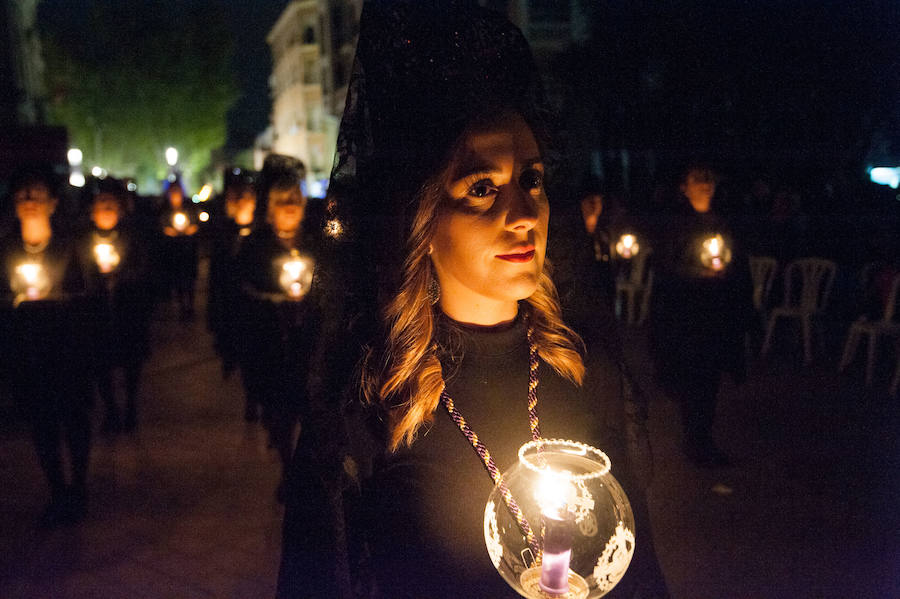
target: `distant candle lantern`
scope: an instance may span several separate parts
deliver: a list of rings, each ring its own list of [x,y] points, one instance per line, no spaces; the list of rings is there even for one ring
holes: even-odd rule
[[[731,260],[732,255],[731,250],[724,240],[721,234],[717,234],[704,240],[701,247],[700,259],[703,266],[715,271],[720,271],[724,269]]]
[[[15,271],[17,276],[12,286],[19,296],[29,300],[35,300],[41,298],[49,289],[49,282],[44,273],[42,265],[38,263],[24,263],[17,266]]]
[[[94,247],[94,255],[100,272],[106,274],[112,272],[118,265],[120,261],[120,257],[113,244],[106,242],[99,242]]]
[[[187,228],[188,222],[188,218],[186,214],[182,212],[177,212],[173,214],[172,220],[173,228],[179,232],[183,232]]]
[[[628,233],[621,235],[615,247],[616,251],[622,258],[629,259],[636,255],[640,250],[640,246],[635,235]]]
[[[484,530],[486,544],[491,561],[505,581],[521,596],[533,599],[561,598],[574,599],[595,599],[608,593],[624,576],[634,551],[634,518],[626,495],[610,472],[610,461],[602,451],[579,442],[549,439],[528,442],[519,449],[519,462],[502,476],[503,485],[498,484],[490,495],[485,509]]]
[[[283,261],[279,281],[288,296],[294,299],[299,299],[305,296],[308,292],[312,284],[313,274],[315,263],[313,259],[309,256],[301,253],[298,250],[294,249],[286,260]]]

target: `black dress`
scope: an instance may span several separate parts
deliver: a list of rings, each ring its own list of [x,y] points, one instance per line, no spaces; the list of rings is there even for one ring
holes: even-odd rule
[[[679,210],[665,221],[665,230],[657,234],[653,263],[656,278],[651,303],[651,347],[658,379],[662,386],[680,402],[688,453],[709,449],[717,392],[722,374],[727,372],[741,382],[745,375],[745,354],[744,335],[753,319],[752,286],[747,256],[725,221],[712,212],[696,213],[685,200]],[[703,264],[700,257],[702,241],[719,233],[732,253],[730,262],[716,271]]]
[[[484,506],[494,486],[480,458],[441,405],[433,415],[433,420],[411,446],[392,453],[387,448],[386,419],[379,409],[361,407],[357,401],[346,414],[344,458],[323,466],[323,454],[301,444],[294,462],[293,496],[285,521],[284,553],[278,588],[279,598],[348,596],[353,588],[355,595],[374,598],[496,598],[517,596],[493,568],[484,542]],[[518,319],[510,325],[487,329],[466,327],[441,316],[438,334],[447,389],[465,419],[487,446],[501,472],[515,464],[518,447],[531,439],[527,406],[529,351],[524,320]],[[610,597],[668,597],[655,555],[645,503],[627,470],[620,435],[607,428],[598,414],[601,402],[596,389],[575,386],[544,363],[540,364],[537,409],[543,436],[583,440],[604,450],[611,458],[614,474],[632,501],[637,528],[636,554],[625,577]],[[339,589],[341,574],[348,574],[352,584]],[[358,385],[350,384],[348,396],[358,398]],[[348,561],[342,573],[341,560]]]
[[[211,233],[211,246],[209,270],[207,310],[207,324],[215,339],[215,349],[222,359],[225,372],[229,372],[237,361],[240,338],[237,334],[236,310],[239,304],[240,284],[237,257],[243,243],[252,231],[251,225],[241,226],[235,223],[232,219],[222,216],[214,223]]]
[[[193,303],[194,285],[198,272],[198,239],[196,234],[190,235],[176,229],[177,234],[173,236],[162,235],[160,248],[162,252],[160,266],[163,270],[162,277],[167,293],[175,292],[178,297],[183,317],[190,316],[193,311]],[[166,203],[159,216],[160,231],[170,227],[174,228],[174,220],[178,212],[185,215],[185,229],[199,223],[196,209],[192,203],[186,202],[176,210]]]
[[[119,226],[107,231],[90,228],[79,237],[78,250],[85,277],[88,305],[91,316],[90,338],[92,342],[94,361],[92,370],[107,411],[105,426],[115,426],[118,420],[118,410],[115,403],[112,380],[112,370],[120,366],[125,372],[127,400],[125,416],[126,428],[132,428],[136,423],[136,396],[140,370],[149,353],[148,328],[153,305],[151,299],[149,265],[146,255],[125,226]],[[100,244],[111,245],[118,262],[106,272],[101,267],[96,248]]]
[[[61,439],[66,439],[71,454],[72,468],[71,484],[79,495],[84,498],[91,433],[89,413],[90,399],[88,369],[91,354],[85,324],[88,320],[84,302],[84,280],[73,246],[55,234],[45,248],[28,250],[17,233],[4,240],[0,249],[0,297],[2,301],[2,367],[14,396],[32,425],[35,447],[54,501],[62,499],[68,485],[62,468]],[[47,285],[39,299],[21,301],[16,298],[26,293],[16,267],[26,263],[40,264]]]
[[[240,286],[240,307],[237,311],[236,330],[241,340],[239,360],[248,401],[262,406],[264,421],[285,464],[289,461],[292,450],[291,438],[293,427],[305,408],[307,363],[317,332],[318,321],[315,308],[308,296],[298,301],[290,300],[279,280],[283,261],[291,256],[291,250],[283,246],[270,226],[264,226],[248,236],[237,257]],[[315,245],[307,238],[297,238],[293,248],[314,257]]]

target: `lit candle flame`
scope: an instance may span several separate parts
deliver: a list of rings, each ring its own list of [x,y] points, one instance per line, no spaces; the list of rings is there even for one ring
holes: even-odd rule
[[[186,215],[182,212],[176,212],[173,216],[173,226],[177,231],[182,231],[186,228],[188,220]]]
[[[16,272],[20,274],[27,286],[33,287],[38,285],[42,268],[41,264],[29,263],[19,265],[16,269]]]
[[[569,590],[569,569],[572,547],[572,537],[568,515],[568,506],[573,504],[576,497],[576,492],[571,480],[569,473],[546,469],[541,472],[535,492],[535,498],[541,509],[544,527],[543,550],[541,560],[541,575],[539,585],[542,590],[551,596],[564,596]]]
[[[20,276],[25,288],[24,295],[27,299],[32,300],[40,298],[42,294],[42,291],[46,291],[46,281],[43,275],[43,269],[41,264],[35,263],[26,263],[16,266],[16,273]]]
[[[703,241],[700,256],[702,264],[708,268],[717,271],[721,271],[731,261],[731,252],[720,233],[715,235]]]
[[[292,250],[290,258],[283,263],[280,278],[280,283],[290,297],[295,298],[301,298],[309,291],[312,281],[314,262],[310,257],[301,255],[297,250]]]
[[[120,263],[120,257],[115,248],[115,246],[109,243],[102,242],[95,245],[94,252],[97,264],[101,273],[109,273]]]
[[[616,252],[622,257],[627,259],[632,257],[638,253],[640,249],[640,246],[635,235],[628,233],[622,235],[616,245]]]

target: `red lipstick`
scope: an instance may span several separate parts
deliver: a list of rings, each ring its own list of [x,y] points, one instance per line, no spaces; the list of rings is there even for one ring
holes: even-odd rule
[[[507,254],[498,255],[495,257],[509,262],[520,263],[525,263],[529,262],[534,258],[535,252],[534,246],[529,246],[518,248]]]

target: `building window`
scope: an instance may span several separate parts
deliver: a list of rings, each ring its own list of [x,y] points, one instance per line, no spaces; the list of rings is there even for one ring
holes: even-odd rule
[[[302,40],[304,44],[312,44],[316,43],[315,30],[313,26],[307,26],[304,30]]]

